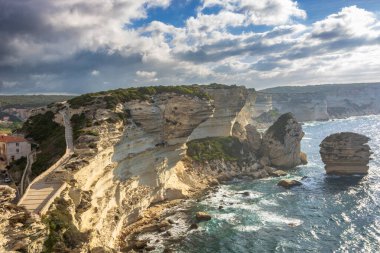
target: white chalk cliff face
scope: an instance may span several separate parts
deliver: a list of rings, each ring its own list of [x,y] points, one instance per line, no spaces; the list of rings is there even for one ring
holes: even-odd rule
[[[371,153],[369,145],[367,144],[370,139],[363,135],[350,132],[339,133],[333,134],[325,138],[320,145],[320,152],[322,160],[325,164],[325,169],[327,174],[349,175],[360,174],[368,174],[370,157]]]
[[[73,220],[80,231],[89,232],[90,236],[86,248],[117,248],[119,244],[118,240],[123,228],[141,218],[144,210],[154,203],[162,201],[188,197],[208,186],[214,178],[200,175],[182,161],[186,154],[186,142],[193,139],[215,136],[231,136],[233,125],[240,119],[243,128],[250,122],[249,111],[254,103],[255,93],[242,87],[229,88],[206,89],[212,100],[171,93],[156,94],[150,100],[142,101],[137,100],[117,105],[116,111],[88,106],[78,109],[71,109],[69,113],[79,115],[83,113],[95,123],[82,131],[97,131],[99,136],[81,134],[76,143],[76,154],[66,167],[74,172],[68,187],[61,196],[69,202]],[[239,172],[231,170],[226,173],[232,176]]]
[[[271,110],[276,109],[282,114],[289,112],[293,113],[298,121],[306,122],[304,121],[326,120],[336,118],[344,118],[352,116],[358,116],[376,114],[380,114],[380,102],[378,98],[380,95],[380,83],[374,83],[372,84],[349,84],[333,85],[311,86],[289,87],[283,87],[271,88],[258,92],[258,97],[256,106],[257,108],[255,117],[259,116],[263,113]]]
[[[73,183],[68,190],[68,198],[72,195],[76,201],[75,217],[81,231],[91,231],[90,247],[106,247],[115,248],[120,231],[124,226],[137,220],[141,214],[150,204],[167,199],[183,198],[189,195],[192,187],[198,183],[193,181],[189,175],[184,175],[184,167],[181,161],[185,154],[186,148],[185,144],[193,130],[203,122],[213,116],[214,109],[209,100],[174,94],[160,94],[155,96],[149,101],[134,101],[118,105],[116,112],[104,111],[103,115],[96,115],[94,120],[101,120],[98,126],[94,127],[100,134],[97,144],[97,154],[89,157],[82,157],[80,148],[76,151],[80,154],[73,162],[83,164],[79,160],[84,160],[86,165],[79,169],[73,178]],[[90,192],[88,207],[84,210],[77,210],[80,205],[82,192]],[[129,113],[128,119],[108,122],[102,119],[116,118],[115,113],[123,114]],[[84,148],[82,153],[86,153],[88,148]]]
[[[213,103],[215,110],[213,116],[196,128],[190,136],[189,140],[205,138],[206,137],[229,136],[231,135],[233,126],[236,121],[240,121],[244,126],[251,123],[252,115],[252,108],[255,102],[256,95],[254,91],[248,90],[244,87],[237,87],[233,88],[204,89],[210,95],[214,102]]]
[[[275,167],[282,168],[292,168],[302,164],[306,162],[301,160],[307,160],[304,158],[301,159],[302,155],[300,142],[304,135],[301,124],[297,122],[293,114],[289,113],[280,116],[279,118],[265,133],[262,140],[261,153],[269,159],[270,165]]]
[[[285,139],[286,148],[267,146],[265,157],[270,163],[259,162],[258,154],[262,145],[261,134],[251,125],[256,96],[256,92],[242,87],[233,86],[211,87],[201,87],[208,96],[188,95],[172,92],[160,92],[143,99],[136,99],[109,105],[113,98],[105,94],[96,95],[91,103],[85,102],[85,106],[73,106],[69,108],[75,140],[75,153],[65,166],[67,173],[67,187],[51,207],[47,216],[64,208],[66,217],[77,236],[68,236],[69,242],[59,244],[59,250],[85,252],[89,250],[112,251],[119,248],[124,238],[122,234],[128,226],[139,220],[144,219],[144,211],[153,204],[168,200],[181,199],[191,197],[205,189],[219,180],[241,175],[246,175],[256,179],[267,176],[274,170],[266,165],[270,164],[288,167],[297,166],[300,162],[300,151],[299,142],[303,135],[299,123],[287,124],[288,135]],[[238,138],[237,152],[245,158],[237,161],[214,160],[204,163],[189,159],[186,154],[188,141],[210,137],[227,137]],[[274,156],[279,150],[284,153],[281,158]],[[56,107],[51,111],[59,111]]]

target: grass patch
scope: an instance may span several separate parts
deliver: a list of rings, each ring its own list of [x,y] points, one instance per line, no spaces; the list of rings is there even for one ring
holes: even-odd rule
[[[32,173],[33,177],[37,176],[47,169],[57,161],[64,155],[66,149],[65,132],[64,127],[55,122],[54,121],[54,113],[49,111],[44,114],[40,114],[30,117],[24,124],[21,130],[25,134],[27,138],[31,138],[39,144],[39,151],[37,155],[37,160],[33,163],[32,168]]]
[[[238,161],[244,159],[244,151],[242,155],[242,150],[245,151],[244,145],[240,142],[238,138],[229,136],[231,137],[213,137],[196,140],[191,141],[187,143],[188,148],[187,151],[187,155],[193,159],[202,162],[216,160],[234,161]]]
[[[56,252],[60,252],[67,249],[62,249],[62,244],[69,249],[73,249],[77,247],[84,242],[88,241],[88,235],[79,231],[73,223],[72,217],[68,210],[69,205],[68,201],[61,198],[57,198],[54,203],[55,205],[55,209],[49,212],[42,220],[45,223],[49,230],[49,234],[44,244],[44,253]]]

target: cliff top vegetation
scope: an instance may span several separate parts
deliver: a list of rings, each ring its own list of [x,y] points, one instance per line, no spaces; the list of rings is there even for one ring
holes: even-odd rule
[[[65,101],[74,97],[75,96],[63,95],[1,95],[0,98],[0,107],[7,108],[13,107],[16,108],[28,108],[39,107],[47,105],[51,103]]]
[[[174,93],[178,94],[191,96],[198,97],[202,99],[210,99],[209,95],[198,85],[194,85],[188,86],[183,85],[181,86],[157,86],[143,87],[120,89],[85,94],[74,98],[68,101],[72,108],[78,108],[82,106],[91,105],[98,102],[99,99],[104,100],[108,109],[114,108],[118,103],[123,103],[134,100],[148,100],[154,95],[162,93]]]

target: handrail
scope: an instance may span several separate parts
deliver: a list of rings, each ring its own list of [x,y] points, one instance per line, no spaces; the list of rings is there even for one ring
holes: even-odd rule
[[[41,215],[44,215],[49,209],[51,205],[54,201],[57,196],[66,188],[67,184],[65,181],[61,186],[53,195],[54,196],[51,196],[47,202],[41,209],[38,213]]]
[[[36,152],[34,149],[32,152],[27,155],[27,163],[23,173],[22,178],[20,184],[20,196],[23,196],[25,187],[24,186],[26,175],[31,172],[31,167],[34,162],[34,160],[33,158],[36,153]]]

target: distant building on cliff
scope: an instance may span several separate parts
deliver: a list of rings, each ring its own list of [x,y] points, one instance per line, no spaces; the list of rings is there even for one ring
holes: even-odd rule
[[[27,156],[31,151],[31,145],[27,140],[22,137],[18,136],[0,136],[0,159],[2,160],[8,165],[13,161],[20,159],[22,157],[27,157]]]

